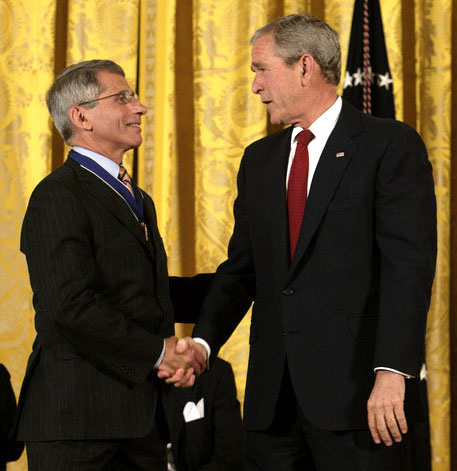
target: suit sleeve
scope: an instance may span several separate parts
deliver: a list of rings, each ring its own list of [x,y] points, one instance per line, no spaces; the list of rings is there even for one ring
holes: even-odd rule
[[[173,304],[174,318],[175,322],[186,323],[194,323],[196,322],[205,297],[210,288],[215,276],[215,273],[203,273],[190,277],[184,277],[170,276],[169,280],[170,296]]]
[[[424,144],[416,132],[403,124],[401,130],[392,140],[379,166],[376,190],[375,223],[375,232],[378,249],[380,270],[379,275],[379,316],[374,363],[373,367],[387,367],[418,377],[424,356],[425,333],[427,312],[429,307],[436,260],[436,208],[432,170]]]
[[[97,259],[97,253],[93,241],[93,229],[86,211],[74,190],[58,181],[47,179],[40,183],[31,197],[24,221],[21,237],[21,249],[26,255],[33,292],[38,336],[56,335],[66,341],[76,353],[104,372],[128,384],[143,383],[163,349],[163,339],[129,318],[123,310],[123,306],[112,302],[112,295],[97,270],[97,264],[106,262]]]

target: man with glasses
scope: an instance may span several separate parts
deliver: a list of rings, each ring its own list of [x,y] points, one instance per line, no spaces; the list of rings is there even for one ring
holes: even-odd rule
[[[123,70],[112,61],[92,60],[69,66],[56,78],[47,95],[48,108],[58,130],[72,148],[66,162],[42,181],[33,192],[25,217],[21,237],[21,250],[26,256],[32,289],[37,335],[29,361],[20,397],[17,436],[27,444],[29,471],[136,470],[166,469],[167,426],[165,419],[169,386],[157,379],[156,371],[159,367],[180,376],[179,386],[190,386],[205,366],[204,359],[195,345],[183,355],[176,351],[177,340],[173,333],[173,313],[169,294],[166,256],[157,227],[154,205],[150,197],[134,184],[122,164],[124,153],[142,144],[141,121],[147,109],[138,99],[127,82]]]

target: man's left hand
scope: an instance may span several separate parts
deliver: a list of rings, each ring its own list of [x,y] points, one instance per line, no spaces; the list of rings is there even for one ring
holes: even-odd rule
[[[406,434],[408,430],[404,409],[405,383],[405,377],[398,373],[386,370],[378,370],[376,373],[376,380],[367,404],[368,414],[368,423],[373,440],[377,444],[384,443],[387,447],[393,444],[392,438],[397,443],[402,441],[402,434]]]

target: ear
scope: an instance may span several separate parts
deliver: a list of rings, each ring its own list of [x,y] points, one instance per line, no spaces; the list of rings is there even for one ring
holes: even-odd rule
[[[301,73],[302,79],[301,77],[302,86],[306,86],[310,81],[315,71],[317,64],[314,58],[309,54],[303,54],[298,61],[299,69]]]
[[[75,129],[78,129],[87,131],[91,131],[93,128],[91,120],[89,114],[85,108],[76,105],[71,108],[69,113],[69,117]]]

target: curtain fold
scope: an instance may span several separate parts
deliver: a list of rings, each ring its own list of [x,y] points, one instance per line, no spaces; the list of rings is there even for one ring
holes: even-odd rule
[[[249,39],[252,32],[258,25],[269,21],[273,3],[267,1],[249,2],[238,0],[223,2],[216,0],[195,0],[193,4],[194,105],[195,219],[195,272],[210,272],[215,270],[220,262],[226,258],[226,249],[233,225],[232,207],[236,192],[236,174],[244,147],[250,142],[265,134],[267,125],[266,117],[259,100],[250,91],[251,72]],[[220,353],[232,363],[240,399],[244,398],[244,385],[247,363],[250,316],[247,315]]]
[[[32,299],[25,259],[19,251],[21,225],[30,193],[36,185],[51,169],[51,130],[47,110],[44,101],[46,92],[53,80],[54,62],[54,38],[55,0],[48,0],[30,4],[27,8],[20,2],[2,0],[0,4],[0,101],[0,172],[2,176],[0,186],[0,299],[0,360],[9,370],[16,396],[19,390],[34,336]],[[16,469],[26,469],[26,460],[22,458]]]
[[[141,5],[146,14],[150,9],[152,25],[146,17],[142,19],[141,38],[149,41],[149,46],[140,44],[140,70],[139,68],[141,98],[148,107],[148,113],[143,121],[143,134],[145,146],[139,149],[139,166],[140,184],[145,183],[145,188],[149,190],[158,209],[158,222],[162,235],[167,234],[165,239],[166,249],[169,256],[169,264],[175,261],[179,265],[180,253],[175,250],[178,231],[179,217],[169,217],[169,215],[177,215],[176,197],[178,190],[176,183],[176,123],[174,110],[175,98],[174,78],[175,74],[175,59],[174,55],[176,3],[172,0],[165,2],[154,2],[142,0]]]
[[[312,13],[327,21],[340,35],[344,74],[354,0],[98,0],[0,0],[0,148],[1,194],[0,227],[0,309],[2,320],[0,331],[0,359],[11,371],[14,389],[18,393],[34,334],[31,296],[24,257],[19,252],[20,228],[28,199],[36,183],[64,158],[63,147],[52,126],[44,101],[46,92],[59,66],[93,58],[108,58],[120,63],[149,112],[142,118],[144,145],[126,157],[128,170],[155,200],[159,226],[169,258],[169,272],[175,275],[190,275],[200,272],[213,272],[226,256],[226,249],[233,225],[232,207],[236,192],[236,175],[244,147],[273,130],[264,107],[251,91],[250,51],[249,38],[256,29],[276,17],[293,13]],[[397,117],[415,127],[425,140],[434,169],[438,214],[438,262],[427,331],[427,356],[433,471],[451,471],[450,410],[451,403],[450,320],[450,283],[454,262],[455,232],[451,233],[451,189],[456,194],[451,178],[452,164],[451,141],[455,141],[457,121],[452,121],[452,100],[456,100],[456,69],[452,50],[456,35],[457,4],[452,0],[380,0],[392,77]],[[244,396],[250,317],[249,313],[220,353],[233,364],[240,401]],[[27,467],[23,458],[8,469],[23,471]],[[190,326],[177,326],[178,336],[190,333]]]
[[[425,141],[434,170],[438,226],[438,256],[432,302],[428,318],[426,352],[428,375],[428,389],[432,451],[434,470],[448,470],[450,465],[450,405],[451,401],[450,386],[449,304],[450,262],[451,253],[450,228],[450,196],[451,182],[450,178],[451,156],[451,84],[457,77],[452,77],[452,34],[451,25],[453,10],[451,0],[444,0],[437,2],[423,0],[416,3],[416,68],[417,72],[416,83],[418,111],[416,128]]]

